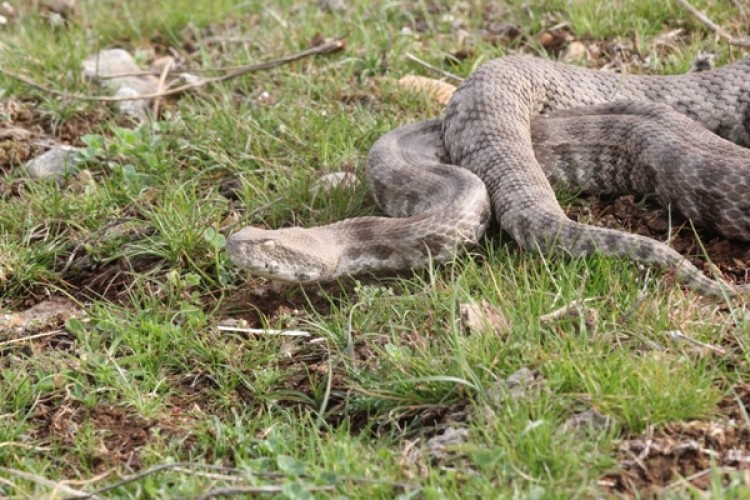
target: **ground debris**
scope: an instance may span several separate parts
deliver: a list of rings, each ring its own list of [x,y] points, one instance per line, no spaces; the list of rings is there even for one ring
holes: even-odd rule
[[[587,432],[598,432],[611,426],[613,422],[610,416],[604,415],[594,408],[591,408],[587,410],[573,415],[569,418],[559,427],[558,432],[562,434],[583,434]]]
[[[498,306],[491,303],[485,299],[479,302],[473,302],[463,303],[459,305],[459,316],[461,324],[465,331],[470,334],[474,334],[489,330],[501,334],[508,334],[510,327],[510,322],[503,312]]]
[[[26,310],[20,312],[0,314],[0,334],[28,334],[57,328],[70,318],[85,316],[83,311],[77,307],[75,303],[66,298],[53,296],[46,300],[41,302]]]
[[[716,345],[701,342],[686,335],[679,330],[671,330],[664,333],[669,340],[674,343],[687,343],[695,350],[701,352],[711,352],[723,356],[727,355],[726,349]]]
[[[428,439],[420,446],[421,439],[407,440],[401,454],[401,466],[407,477],[411,478],[417,475],[425,477],[429,474],[430,465],[440,465],[444,467],[455,461],[462,464],[464,470],[468,470],[468,464],[462,463],[465,456],[460,447],[469,439],[470,433],[469,429],[461,427],[447,427],[442,434],[438,434]]]
[[[598,312],[593,308],[585,306],[586,299],[582,300],[577,299],[549,313],[543,315],[539,317],[540,324],[544,326],[548,326],[561,321],[574,320],[581,318],[587,329],[593,332],[595,331],[598,319]]]
[[[425,443],[425,450],[432,460],[444,460],[459,446],[466,442],[469,436],[469,430],[465,428],[448,427],[442,434],[434,436]]]
[[[116,97],[135,97],[152,94],[158,92],[160,85],[160,79],[153,75],[136,75],[140,70],[133,57],[130,53],[122,49],[107,49],[87,58],[83,63],[83,73],[85,78],[90,79],[102,80],[108,87],[114,91]],[[151,100],[141,100],[123,101],[117,104],[121,112],[142,121],[147,120]],[[130,75],[116,77],[114,75]]]
[[[84,319],[86,314],[70,300],[60,297],[52,297],[24,311],[0,314],[0,360],[7,362],[15,356],[6,356],[12,352],[24,353],[24,357],[32,356],[47,350],[74,352],[76,348],[76,338],[67,331],[66,327],[68,320],[75,318]]]
[[[543,381],[539,370],[531,370],[528,368],[524,367],[511,374],[506,380],[500,380],[493,384],[487,391],[487,395],[490,401],[497,405],[502,404],[508,400],[514,400],[519,399],[531,394],[532,390],[541,388]]]
[[[64,447],[76,446],[76,435],[85,427],[97,437],[97,445],[89,450],[90,456],[81,457],[92,466],[92,470],[100,472],[116,465],[122,464],[133,470],[139,470],[143,465],[139,452],[159,434],[160,428],[157,421],[146,419],[116,406],[101,404],[88,408],[78,401],[65,398],[58,405],[38,404],[31,418],[38,424],[35,438],[42,444],[51,443]],[[166,432],[172,432],[176,429],[165,425]]]
[[[347,2],[344,0],[318,0],[318,5],[321,10],[329,12],[339,12],[347,10]]]
[[[677,486],[683,480],[696,488],[705,489],[709,486],[714,471],[725,473],[750,469],[750,428],[745,421],[750,401],[750,384],[740,384],[718,405],[722,415],[713,420],[699,420],[671,423],[660,427],[651,426],[642,434],[621,440],[615,454],[619,464],[619,470],[606,475],[599,484],[617,493],[643,497],[659,494],[663,489]]]

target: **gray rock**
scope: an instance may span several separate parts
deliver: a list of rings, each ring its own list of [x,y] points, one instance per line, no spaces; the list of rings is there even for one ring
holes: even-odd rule
[[[139,68],[131,54],[123,49],[110,49],[101,51],[97,54],[89,57],[83,62],[83,76],[88,79],[100,80],[105,85],[115,92],[115,97],[135,97],[153,94],[158,91],[159,79],[153,75],[125,76],[110,78],[115,75],[140,72]],[[141,99],[143,100],[122,101],[117,104],[122,113],[135,117],[141,121],[146,121],[151,100]]]
[[[121,112],[142,121],[147,120],[151,101],[146,99],[139,99],[137,100],[130,100],[119,102],[118,106]],[[115,94],[115,97],[138,97],[142,94],[135,89],[127,85],[124,85],[119,88]]]
[[[27,173],[31,179],[42,179],[54,177],[59,181],[63,180],[66,175],[76,173],[77,169],[74,162],[76,154],[80,149],[68,146],[56,146],[51,149],[26,163],[25,168]]]

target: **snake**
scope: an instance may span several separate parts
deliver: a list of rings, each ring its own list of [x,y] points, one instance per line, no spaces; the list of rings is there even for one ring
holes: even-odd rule
[[[666,243],[628,232],[581,223],[568,218],[557,199],[555,189],[606,195],[649,196],[698,225],[738,242],[750,240],[750,57],[707,71],[675,75],[633,75],[596,70],[525,55],[509,55],[485,63],[467,77],[452,96],[443,117],[401,126],[377,139],[368,154],[366,178],[368,189],[385,216],[361,216],[322,226],[269,229],[247,226],[226,239],[227,256],[238,266],[257,276],[298,283],[310,283],[365,273],[406,270],[453,259],[479,244],[493,218],[522,249],[543,254],[561,253],[576,258],[597,253],[671,271],[680,283],[703,294],[725,297],[749,291],[750,285],[730,285],[717,277],[706,275]]]

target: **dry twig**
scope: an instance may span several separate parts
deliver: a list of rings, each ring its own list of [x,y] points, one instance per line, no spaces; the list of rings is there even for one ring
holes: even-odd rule
[[[594,300],[590,298],[588,299],[576,299],[566,305],[539,317],[539,321],[543,325],[562,320],[569,319],[581,316],[596,315],[596,311],[588,307],[583,307],[585,303]]]
[[[676,342],[680,341],[689,343],[700,348],[711,351],[725,357],[727,353],[726,350],[719,346],[702,342],[686,335],[682,332],[678,330],[666,331],[665,334],[669,340]]]
[[[13,344],[25,342],[41,338],[58,335],[62,333],[66,333],[66,331],[58,329],[58,330],[51,331],[13,339],[1,342],[0,343],[0,347],[5,347]]]
[[[419,64],[448,78],[452,79],[458,82],[459,84],[463,82],[464,79],[454,74],[432,65],[416,56],[408,52],[405,57],[410,60]]]
[[[741,47],[750,47],[750,39],[742,38],[736,38],[714,22],[704,13],[693,6],[686,0],[676,0],[676,1],[706,27],[728,43],[728,44]]]
[[[114,102],[141,100],[146,100],[179,94],[189,90],[215,83],[219,83],[251,73],[273,68],[299,60],[307,57],[335,52],[343,49],[345,45],[344,40],[334,40],[295,54],[262,63],[242,66],[236,70],[220,76],[207,78],[160,92],[135,96],[90,96],[59,91],[38,83],[27,77],[12,72],[0,67],[0,72],[6,76],[17,80],[32,88],[67,99],[85,101]]]
[[[243,333],[257,335],[269,335],[303,337],[310,337],[311,333],[300,330],[281,330],[269,329],[247,328],[220,325],[222,326],[218,326],[218,330],[224,332],[230,332]]]

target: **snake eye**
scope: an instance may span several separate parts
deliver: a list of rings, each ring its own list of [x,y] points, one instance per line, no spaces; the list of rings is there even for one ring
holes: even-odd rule
[[[276,244],[275,240],[269,239],[262,242],[262,244],[263,248],[267,250],[272,250],[275,248]]]

